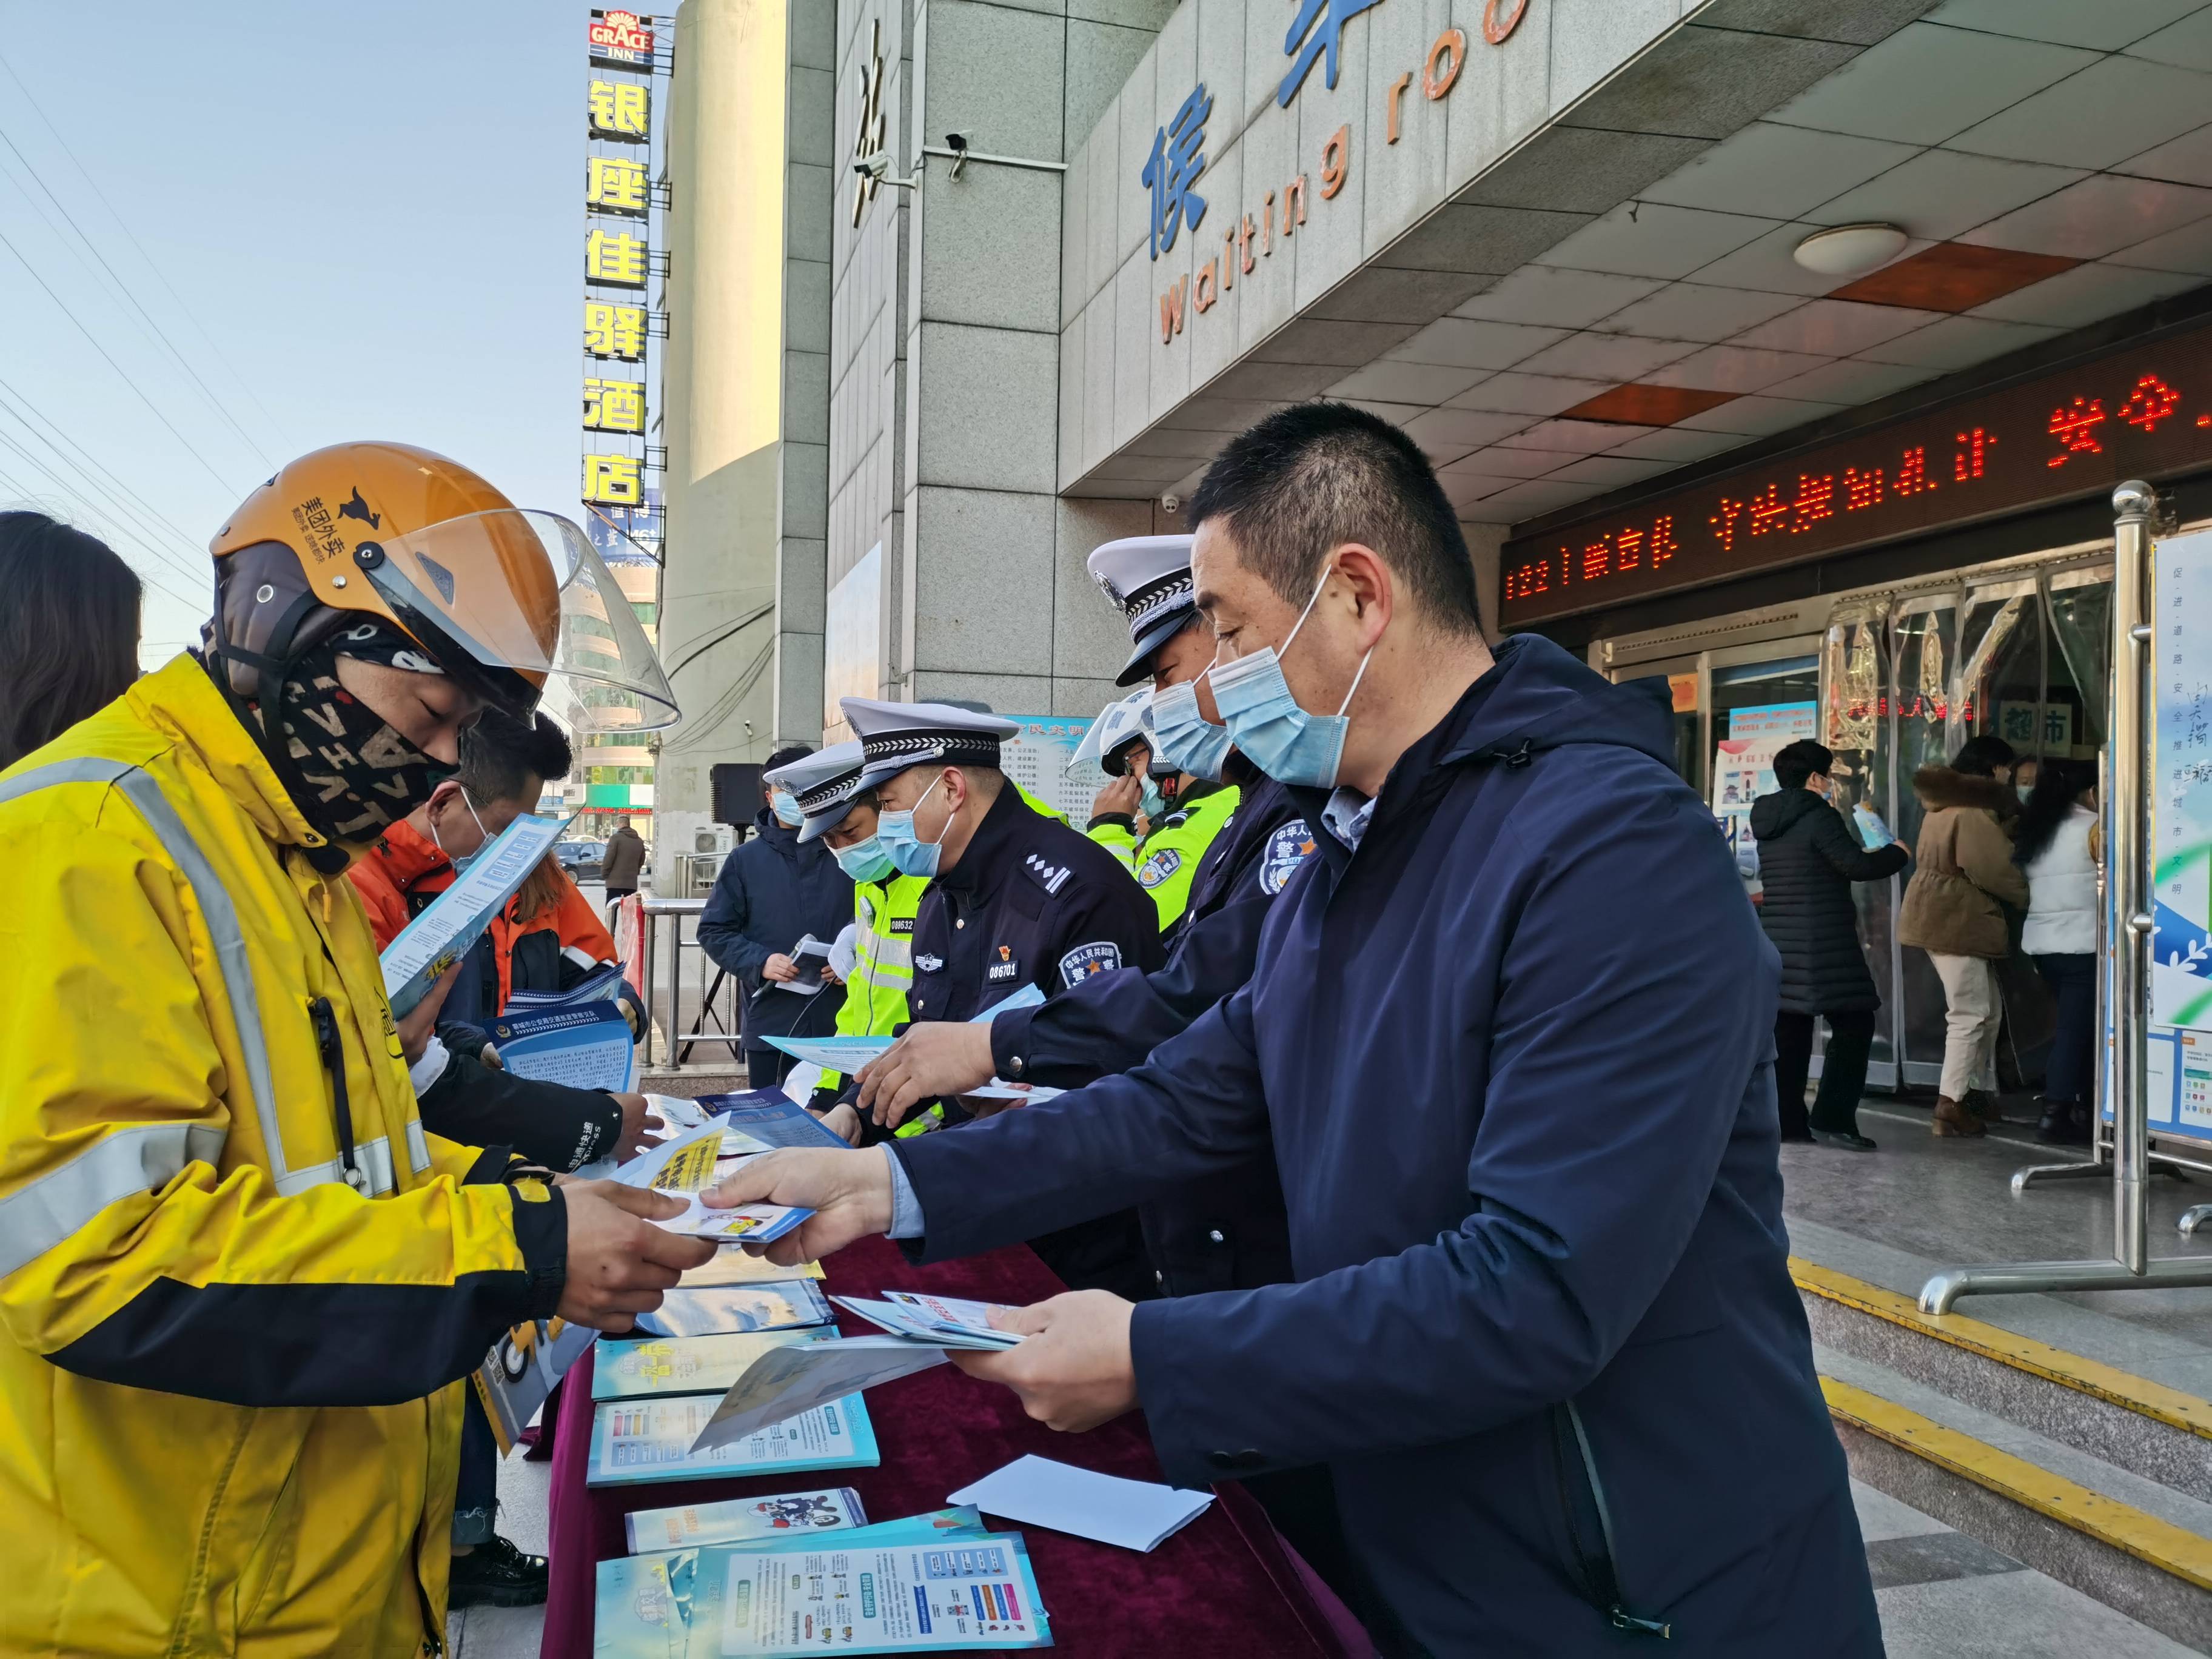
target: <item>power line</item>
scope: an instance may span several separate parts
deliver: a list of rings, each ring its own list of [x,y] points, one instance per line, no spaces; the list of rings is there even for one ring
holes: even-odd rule
[[[281,425],[259,400],[251,384],[229,360],[175,289],[62,136],[59,129],[46,114],[29,88],[3,56],[0,56],[0,69],[14,82],[43,126],[139,256],[216,358],[228,373],[271,430],[280,430]]]
[[[198,550],[197,541],[92,456],[88,450],[37,409],[21,392],[0,378],[0,410],[9,414],[53,452],[88,477],[96,471],[106,482],[102,489],[111,489],[119,496],[128,498],[148,520],[156,521],[197,556]],[[58,435],[76,453],[74,456],[65,453],[41,426]]]
[[[176,440],[218,483],[230,488],[234,481],[226,478],[191,443],[83,324],[40,275],[3,231],[0,231],[0,246],[5,246],[43,290]]]
[[[59,495],[76,510],[70,514],[97,524],[105,519],[107,536],[117,541],[136,540],[108,515],[100,512],[14,442],[0,434],[0,445],[4,445],[44,471],[59,486]],[[206,599],[193,599],[163,580],[156,569],[136,567],[137,573],[149,585],[191,609],[198,610],[209,604]],[[29,489],[5,471],[0,471],[0,483],[14,491],[18,500],[28,503],[39,501],[41,493]]]
[[[230,426],[264,465],[272,465],[265,452],[221,402],[85,232],[5,130],[0,128],[0,144],[4,144],[109,278],[112,285],[195,385],[210,408]],[[25,198],[36,209],[38,205],[25,191]]]

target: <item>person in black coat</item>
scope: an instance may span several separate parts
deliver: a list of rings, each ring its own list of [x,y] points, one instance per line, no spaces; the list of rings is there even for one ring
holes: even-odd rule
[[[807,934],[827,945],[854,919],[854,885],[823,842],[799,842],[797,827],[804,821],[788,792],[778,790],[757,820],[755,835],[726,858],[698,924],[698,942],[714,963],[739,979],[743,994],[743,1044],[754,1088],[779,1085],[794,1062],[765,1040],[772,1036],[823,1036],[833,1033],[845,990],[824,968],[823,988],[811,998],[785,988],[799,973],[791,953]],[[772,771],[813,752],[801,745],[772,754],[765,770]]]
[[[1750,815],[1764,891],[1759,908],[1761,924],[1782,957],[1783,970],[1775,1035],[1778,1097],[1783,1140],[1815,1140],[1861,1151],[1874,1151],[1875,1142],[1857,1132],[1855,1109],[1863,1093],[1879,998],[1858,938],[1851,884],[1887,878],[1904,868],[1909,854],[1896,843],[1865,851],[1832,802],[1832,750],[1807,738],[1783,747],[1773,762],[1779,790],[1758,799]],[[1820,1086],[1808,1120],[1804,1100],[1815,1018],[1826,1017],[1830,1032]]]

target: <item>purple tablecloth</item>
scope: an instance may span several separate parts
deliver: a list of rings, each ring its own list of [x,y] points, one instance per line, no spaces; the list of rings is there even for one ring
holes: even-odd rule
[[[942,1365],[869,1392],[866,1399],[882,1455],[880,1468],[591,1489],[584,1484],[590,1441],[592,1354],[586,1354],[562,1388],[550,1502],[551,1580],[540,1659],[589,1659],[597,1562],[625,1553],[623,1518],[628,1511],[828,1485],[853,1486],[875,1520],[939,1508],[950,1492],[1029,1452],[1115,1474],[1156,1482],[1161,1473],[1139,1413],[1082,1436],[1059,1435],[1026,1417],[1012,1393]],[[1068,1659],[1127,1659],[1127,1655],[1206,1655],[1207,1659],[1365,1659],[1371,1650],[1358,1624],[1279,1536],[1255,1501],[1231,1485],[1204,1515],[1146,1555],[1036,1528],[1024,1529],[1042,1602],[1051,1617],[1056,1653]],[[861,1296],[894,1287],[1026,1304],[1062,1288],[1031,1252],[1020,1246],[964,1261],[916,1269],[888,1241],[867,1240],[828,1262],[830,1289]]]

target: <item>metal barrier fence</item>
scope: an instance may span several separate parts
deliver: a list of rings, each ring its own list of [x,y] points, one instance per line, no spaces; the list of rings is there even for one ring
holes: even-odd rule
[[[642,915],[641,975],[647,1027],[645,1066],[665,1073],[682,1072],[695,1044],[725,1046],[730,1052],[728,1061],[713,1066],[716,1071],[741,1067],[738,982],[718,968],[709,982],[702,972],[696,977],[702,987],[697,1027],[681,1030],[685,952],[702,950],[696,938],[696,920],[706,908],[704,899],[647,897],[640,900]],[[685,919],[694,920],[694,938],[684,938]],[[653,1034],[659,1033],[659,1059],[654,1058]]]

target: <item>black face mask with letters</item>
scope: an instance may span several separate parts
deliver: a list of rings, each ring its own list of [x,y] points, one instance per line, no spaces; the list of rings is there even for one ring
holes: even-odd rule
[[[263,708],[264,720],[272,717],[296,777],[285,780],[301,811],[317,830],[338,842],[365,844],[423,804],[455,769],[428,756],[343,687],[337,676],[337,659],[343,654],[419,672],[427,662],[410,642],[367,624],[312,648],[287,665],[276,710]]]

